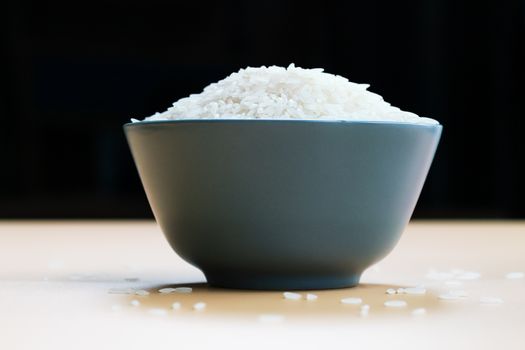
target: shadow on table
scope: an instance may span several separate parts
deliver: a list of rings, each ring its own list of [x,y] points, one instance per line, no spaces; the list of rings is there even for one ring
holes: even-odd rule
[[[203,283],[195,284],[159,285],[148,288],[150,294],[145,296],[134,295],[125,297],[129,306],[132,300],[140,300],[140,307],[136,308],[138,312],[151,313],[152,310],[166,310],[168,315],[175,314],[180,316],[197,317],[232,317],[242,320],[263,318],[267,315],[274,315],[279,317],[267,316],[268,320],[281,318],[306,320],[311,317],[316,317],[316,321],[321,321],[325,318],[352,317],[362,318],[360,306],[366,304],[371,307],[366,318],[370,318],[396,316],[412,317],[412,310],[419,308],[424,308],[431,314],[437,309],[446,307],[438,299],[436,295],[429,291],[423,295],[411,295],[407,294],[389,295],[385,293],[388,288],[396,289],[404,286],[377,284],[361,284],[356,287],[340,289],[311,291],[295,291],[304,297],[300,300],[292,300],[284,299],[282,291],[268,291],[238,290],[215,288]],[[160,288],[192,287],[192,293],[171,293],[167,294],[159,293]],[[407,306],[398,308],[387,307],[383,304],[388,300],[403,300],[407,302]],[[363,299],[362,305],[342,304],[341,299],[350,297]],[[314,301],[308,301],[304,298],[308,292],[317,295],[318,299]],[[194,305],[200,302],[206,303],[206,307],[202,310],[195,310]],[[180,309],[176,310],[172,309],[173,303],[180,303]]]

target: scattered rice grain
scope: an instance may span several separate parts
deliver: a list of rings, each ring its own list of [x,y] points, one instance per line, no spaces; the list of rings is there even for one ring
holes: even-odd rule
[[[463,298],[459,296],[451,293],[449,292],[450,293],[445,293],[438,296],[439,299],[442,300],[453,301],[457,300],[461,300]]]
[[[384,301],[384,306],[388,307],[397,308],[407,307],[407,302],[403,300],[389,300],[385,302]]]
[[[365,304],[360,307],[360,315],[363,316],[367,316],[369,314],[370,306],[371,305]]]
[[[174,289],[174,292],[183,294],[192,293],[193,289],[190,287],[178,287]]]
[[[510,272],[505,275],[506,280],[507,279],[521,279],[525,277],[525,273],[523,272]]]
[[[481,297],[479,301],[483,304],[501,304],[503,303],[503,299],[496,297],[484,296],[486,297]]]
[[[357,297],[347,297],[349,298],[344,298],[339,301],[343,304],[350,304],[355,305],[360,304],[362,303],[362,299]]]
[[[426,294],[426,288],[420,287],[409,287],[404,289],[405,294],[418,295],[422,295]]]
[[[134,293],[134,289],[130,288],[112,288],[108,290],[109,295],[110,294],[132,294]]]
[[[131,300],[130,304],[133,306],[138,307],[136,306],[140,306],[140,304],[141,304],[139,300],[133,299],[135,300]]]
[[[193,305],[193,310],[197,311],[201,311],[205,309],[206,307],[206,303],[202,302],[198,302]]]
[[[308,293],[307,295],[306,293],[306,300],[309,301],[314,301],[318,299],[318,296],[315,294]]]
[[[291,292],[284,292],[283,295],[284,299],[291,300],[299,300],[303,297],[300,294]]]
[[[461,280],[475,280],[480,278],[481,276],[482,275],[478,272],[470,271],[464,271],[456,276],[455,278]]]
[[[174,288],[161,288],[163,289],[159,289],[158,292],[162,294],[167,294],[175,292],[176,289]]]
[[[150,294],[148,291],[141,289],[137,290],[136,289],[135,294],[141,296],[146,296]]]
[[[425,315],[426,313],[426,309],[424,308],[417,308],[415,309],[410,313],[414,316],[418,316]]]

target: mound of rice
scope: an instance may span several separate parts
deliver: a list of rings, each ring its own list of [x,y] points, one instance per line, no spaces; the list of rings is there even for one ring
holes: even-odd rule
[[[204,119],[275,119],[328,120],[391,121],[424,124],[439,124],[436,120],[420,117],[412,113],[403,111],[386,103],[380,95],[367,91],[369,85],[354,83],[343,77],[323,72],[323,69],[302,69],[292,64],[286,68],[275,66],[243,69],[216,83],[212,83],[199,94],[194,94],[179,100],[164,112],[145,118],[144,121],[165,120]]]

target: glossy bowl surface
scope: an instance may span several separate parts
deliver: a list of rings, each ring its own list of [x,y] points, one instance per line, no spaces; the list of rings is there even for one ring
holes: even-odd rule
[[[150,204],[156,219],[172,248],[183,258],[203,271],[210,285],[225,287],[255,289],[317,289],[356,286],[363,270],[384,257],[394,248],[411,216],[424,183],[440,138],[442,126],[384,122],[251,120],[193,120],[187,121],[141,122],[124,125],[124,130]]]

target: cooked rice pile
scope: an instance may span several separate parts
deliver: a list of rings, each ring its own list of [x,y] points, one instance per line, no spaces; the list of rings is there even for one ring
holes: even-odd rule
[[[305,69],[291,65],[286,68],[275,66],[243,69],[216,83],[212,83],[204,89],[202,93],[180,99],[164,112],[145,118],[144,121],[165,120],[202,119],[273,119],[385,121],[405,122],[423,124],[439,124],[434,119],[422,118],[413,113],[402,111],[384,101],[380,95],[367,91],[369,85],[354,83],[343,77],[323,72],[323,68]]]

